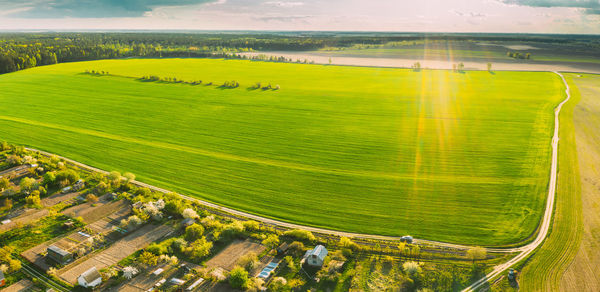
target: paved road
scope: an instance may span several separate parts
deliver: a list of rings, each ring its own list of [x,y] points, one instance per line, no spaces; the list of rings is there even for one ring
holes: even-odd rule
[[[559,115],[562,107],[570,98],[570,88],[563,75],[557,72],[553,72],[561,77],[566,88],[565,92],[567,96],[565,100],[560,103],[555,109],[555,123],[554,134],[552,140],[552,158],[551,169],[546,208],[539,232],[535,240],[531,243],[522,247],[511,249],[520,252],[517,256],[505,263],[496,266],[492,271],[482,278],[463,290],[464,291],[475,291],[490,280],[499,275],[507,269],[530,255],[536,248],[540,246],[545,239],[549,230],[553,212],[553,208],[555,200],[556,184],[558,160],[559,125]]]

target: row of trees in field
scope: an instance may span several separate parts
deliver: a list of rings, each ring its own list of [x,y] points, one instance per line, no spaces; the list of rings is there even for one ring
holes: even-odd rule
[[[527,53],[513,52],[508,51],[507,53],[507,57],[510,57],[516,59],[531,59],[531,53]]]
[[[187,81],[173,77],[161,77],[154,75],[145,75],[140,78],[141,81],[152,82],[174,83],[178,83],[194,85],[201,85],[203,84],[207,86],[213,85],[212,82],[203,83],[203,80]],[[260,83],[262,82],[258,82],[249,88],[251,89],[274,90],[279,90],[281,85],[271,85],[270,83],[266,84]],[[221,88],[230,88],[228,89],[238,88],[240,85],[239,81],[233,80],[223,82],[221,85],[217,85]]]

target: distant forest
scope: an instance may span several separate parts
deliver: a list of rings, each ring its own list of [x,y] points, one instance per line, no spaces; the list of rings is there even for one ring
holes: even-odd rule
[[[152,32],[120,33],[0,33],[0,74],[39,66],[66,62],[134,57],[231,57],[234,53],[258,50],[263,51],[304,51],[328,48],[342,48],[358,45],[374,45],[398,42],[432,40],[465,41],[525,41],[575,44],[600,50],[600,36],[535,35],[505,34],[434,34],[412,33],[320,33],[316,32],[276,33],[234,33],[228,32],[216,33],[156,33]]]

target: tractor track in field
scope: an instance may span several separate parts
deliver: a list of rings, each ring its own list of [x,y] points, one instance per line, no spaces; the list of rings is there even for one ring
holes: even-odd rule
[[[555,121],[554,134],[552,140],[552,160],[548,195],[545,212],[537,233],[535,240],[528,244],[519,247],[495,248],[487,248],[487,252],[504,253],[519,253],[516,257],[505,263],[496,266],[491,272],[462,291],[473,291],[479,288],[489,280],[497,276],[510,267],[529,256],[545,239],[549,231],[553,210],[555,198],[558,157],[559,125],[559,116],[561,108],[570,98],[570,88],[562,74],[555,72],[562,80],[566,87],[567,98],[560,103],[555,109]],[[400,237],[346,232],[295,224],[240,211],[222,206],[206,201],[184,195],[177,194],[187,200],[199,203],[205,207],[227,214],[258,221],[270,225],[292,229],[301,229],[330,236],[342,236],[357,239],[367,240],[400,241]],[[415,239],[414,244],[425,245],[462,250],[469,250],[472,246],[421,239]],[[56,156],[81,169],[108,174],[109,172],[60,156],[47,152],[31,148],[26,148],[46,156]],[[152,190],[164,193],[172,193],[171,191],[135,180],[130,182],[140,187],[145,187]],[[224,159],[241,160],[236,156],[230,157],[219,157]],[[261,161],[255,163],[271,165],[270,161]],[[204,155],[213,156],[213,153],[199,153]],[[334,174],[344,174],[334,170]],[[297,168],[294,163],[291,168]],[[364,173],[356,174],[352,175],[365,175]],[[290,167],[290,165],[285,165],[281,167]],[[307,171],[316,171],[312,168]],[[380,173],[376,177],[382,177]]]

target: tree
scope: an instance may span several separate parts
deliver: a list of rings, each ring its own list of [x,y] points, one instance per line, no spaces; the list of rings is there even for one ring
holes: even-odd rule
[[[341,247],[348,248],[353,250],[357,250],[358,249],[358,245],[354,242],[348,238],[341,236],[340,239],[339,243]]]
[[[111,171],[108,176],[109,180],[114,184],[119,184],[121,180],[121,174],[117,171]]]
[[[185,237],[188,241],[192,242],[198,239],[202,238],[202,237],[204,233],[204,228],[202,225],[198,224],[192,224],[185,229]]]
[[[20,261],[16,259],[12,259],[12,258],[8,261],[9,271],[11,273],[12,273],[20,270],[22,266]]]
[[[130,183],[131,181],[135,180],[136,176],[132,173],[131,172],[127,172],[123,174],[123,176],[126,180],[126,183]]]
[[[135,267],[127,266],[123,268],[123,274],[124,278],[129,279],[133,278],[138,272],[138,271]]]
[[[60,183],[66,181],[66,183],[62,183],[67,185],[70,184],[75,183],[79,178],[79,174],[73,170],[69,169],[59,171],[56,174],[54,182],[58,181]]]
[[[140,262],[151,266],[156,265],[158,261],[158,257],[155,255],[147,251],[144,251],[138,258]]]
[[[2,208],[4,210],[8,210],[12,209],[13,205],[13,201],[11,199],[7,198],[5,198],[3,203]]]
[[[278,246],[280,241],[279,240],[278,236],[274,234],[269,234],[266,239],[263,240],[262,243],[264,245],[271,249],[272,249]]]
[[[194,260],[199,262],[200,261],[209,254],[211,249],[212,249],[213,244],[212,242],[208,242],[205,237],[202,237],[202,238],[195,241],[189,244],[187,248],[185,250],[185,254],[187,255]]]
[[[36,194],[32,193],[31,195],[26,197],[26,202],[27,206],[37,208],[41,207],[41,200],[39,196],[39,194]]]
[[[89,193],[86,197],[87,202],[89,202],[94,203],[98,201],[98,197],[91,193]]]
[[[248,272],[244,269],[238,266],[233,269],[232,270],[229,275],[229,282],[232,287],[238,289],[246,289],[249,287],[249,283]]]
[[[194,210],[190,208],[186,208],[188,209],[184,209],[182,213],[182,217],[188,219],[194,219],[199,218],[199,217],[195,210]]]
[[[33,190],[37,187],[37,182],[35,179],[35,178],[28,177],[24,177],[19,184],[20,188],[21,186],[21,191],[29,192]]]
[[[56,177],[55,172],[51,171],[50,172],[46,172],[43,176],[42,184],[45,185],[52,185],[55,183]]]
[[[0,191],[4,191],[4,189],[8,188],[10,185],[10,180],[7,178],[3,177],[1,178],[0,179]]]
[[[421,70],[421,66],[420,62],[416,62],[412,65],[412,69],[415,71],[419,71]]]
[[[487,256],[487,252],[485,248],[481,247],[474,247],[468,250],[466,255],[469,260],[470,258],[473,262],[474,265],[476,260],[484,260]]]
[[[9,155],[6,159],[6,163],[7,163],[12,166],[19,165],[23,164],[22,163],[22,158],[16,155]]]
[[[487,71],[490,72],[491,72],[492,68],[492,63],[489,63],[488,61],[487,66]]]

